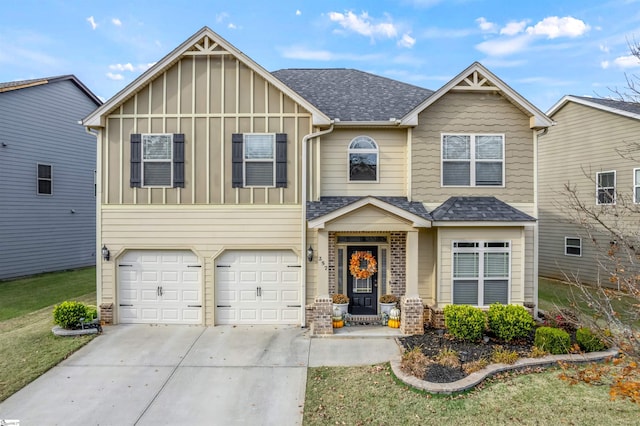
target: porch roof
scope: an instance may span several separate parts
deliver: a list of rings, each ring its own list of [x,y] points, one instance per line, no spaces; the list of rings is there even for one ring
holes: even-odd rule
[[[492,196],[484,197],[452,197],[431,212],[432,220],[439,221],[469,221],[484,222],[488,221],[495,222],[531,222],[537,220],[529,215]]]

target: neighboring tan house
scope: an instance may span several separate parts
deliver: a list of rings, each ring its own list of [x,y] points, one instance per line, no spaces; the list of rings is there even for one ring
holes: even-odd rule
[[[636,236],[640,217],[636,214],[624,214],[625,206],[636,210],[640,201],[640,157],[629,152],[637,152],[640,139],[640,106],[636,103],[589,97],[565,96],[550,109],[548,114],[555,122],[546,135],[539,137],[539,217],[540,239],[539,272],[541,276],[564,280],[578,280],[586,284],[608,283],[610,276],[602,266],[608,264],[608,254],[612,240],[610,234],[596,231],[591,234],[574,220],[576,210],[570,207],[566,186],[574,190],[585,207],[599,213],[602,219],[613,225],[612,217],[617,214],[621,225],[630,227],[630,231]]]
[[[46,272],[95,265],[96,227],[96,200],[95,196],[96,146],[95,137],[87,133],[80,121],[102,102],[73,75],[0,83],[0,280]]]
[[[442,307],[453,302],[487,307],[492,302],[523,304],[534,309],[537,299],[537,207],[535,178],[537,133],[552,121],[477,62],[435,92],[352,69],[288,69],[270,73],[205,26],[83,121],[98,133],[98,244],[106,254],[98,265],[98,297],[102,317],[114,322],[214,324],[294,324],[311,326],[313,333],[331,333],[331,293],[342,292],[351,298],[350,312],[355,315],[378,315],[378,296],[389,292],[402,297],[402,332],[422,333],[424,319],[438,325],[442,320]]]

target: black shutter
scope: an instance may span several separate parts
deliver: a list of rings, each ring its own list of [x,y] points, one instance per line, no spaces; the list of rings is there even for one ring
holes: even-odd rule
[[[141,134],[131,134],[130,139],[131,148],[130,169],[130,187],[141,187]]]
[[[185,184],[184,161],[184,140],[185,142],[184,134],[173,134],[173,187],[180,188],[184,188]]]
[[[277,133],[276,136],[276,187],[287,187],[287,134]]]
[[[237,134],[233,133],[232,136],[232,187],[243,187],[244,182],[243,181],[243,134]]]

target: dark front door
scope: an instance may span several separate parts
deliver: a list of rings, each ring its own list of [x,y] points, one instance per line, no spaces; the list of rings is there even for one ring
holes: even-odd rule
[[[347,263],[349,267],[347,275],[347,295],[349,298],[349,313],[356,315],[377,315],[377,272],[373,273],[368,278],[355,278],[350,267],[353,261],[357,261],[358,270],[366,270],[370,263],[366,255],[372,256],[376,264],[378,260],[378,248],[374,246],[347,246]]]

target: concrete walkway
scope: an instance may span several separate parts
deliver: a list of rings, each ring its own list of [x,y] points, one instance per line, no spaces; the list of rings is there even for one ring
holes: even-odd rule
[[[105,328],[104,333],[57,366],[0,404],[0,419],[18,419],[21,426],[36,425],[207,425],[219,423],[227,425],[292,425],[301,424],[306,384],[307,366],[366,365],[388,361],[400,352],[392,336],[363,338],[356,333],[347,338],[309,338],[308,331],[297,327],[257,326],[220,326],[216,327],[182,326],[120,325]]]

